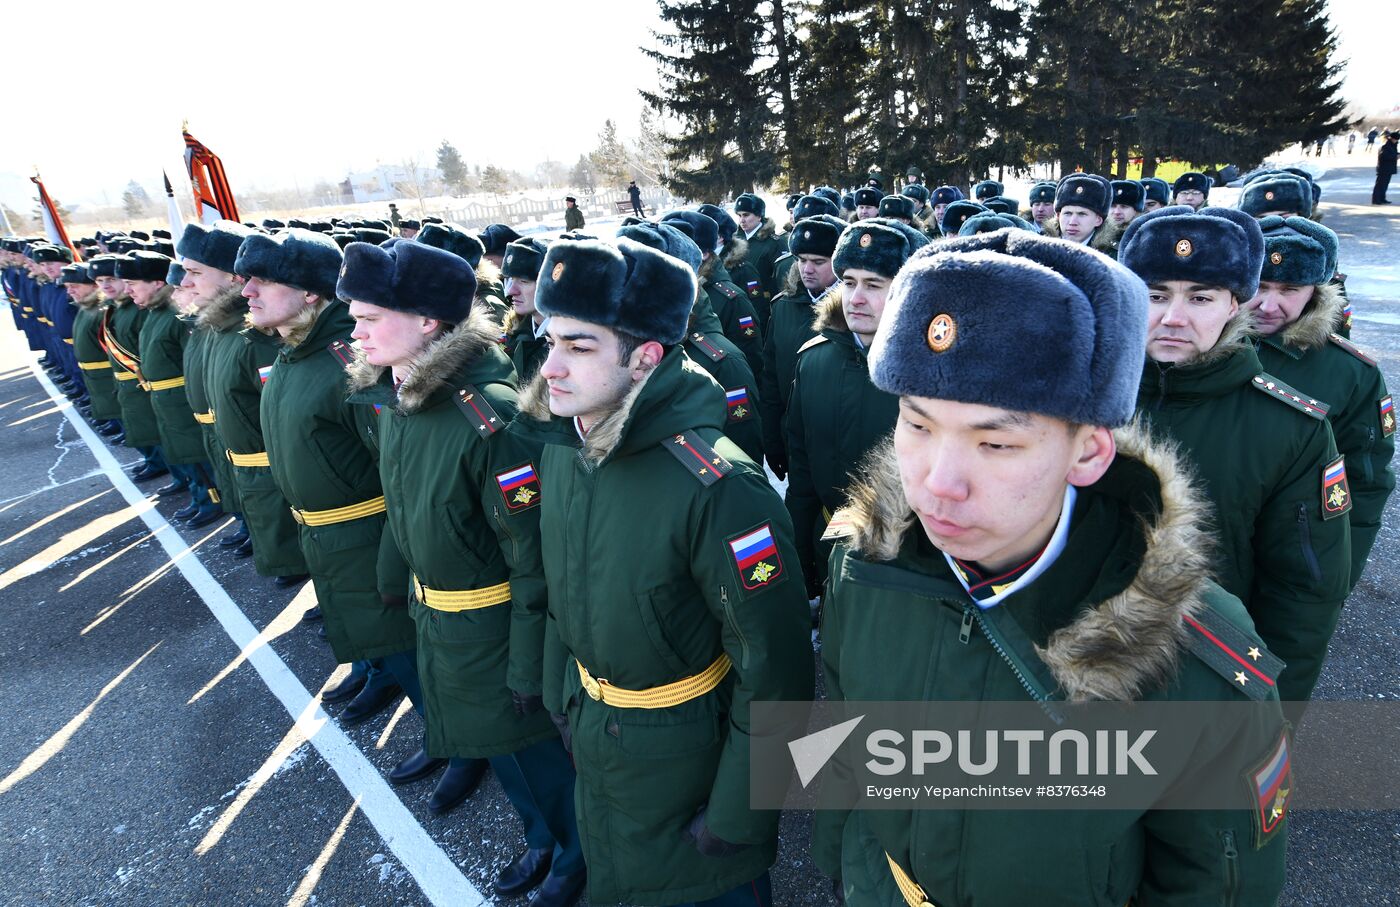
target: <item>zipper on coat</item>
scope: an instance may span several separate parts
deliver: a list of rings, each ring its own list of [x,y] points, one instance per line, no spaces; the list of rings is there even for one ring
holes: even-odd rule
[[[1222,903],[1227,907],[1233,907],[1237,904],[1238,888],[1238,863],[1239,855],[1233,830],[1224,830],[1219,833],[1222,848],[1223,874],[1223,896]]]
[[[511,551],[511,560],[512,564],[518,563],[519,557],[518,546],[514,534],[510,529],[506,521],[502,516],[499,505],[493,505],[493,512],[496,520],[506,537],[510,541]]]
[[[959,637],[960,643],[965,645],[969,643],[974,622],[974,617],[969,607],[965,607],[960,628]]]
[[[1363,470],[1363,478],[1368,485],[1374,481],[1374,473],[1371,454],[1373,452],[1376,440],[1376,431],[1375,427],[1369,427],[1367,433],[1367,442],[1363,451],[1364,456],[1360,458],[1362,462]]]
[[[740,644],[742,660],[741,668],[747,665],[749,651],[747,641],[738,622],[727,592],[727,587],[722,583],[719,588],[721,604],[728,620]]]
[[[1296,518],[1299,529],[1299,540],[1301,552],[1314,582],[1320,583],[1323,578],[1318,560],[1312,544],[1310,523],[1308,519],[1307,508],[1305,504],[1299,503],[1296,508]]]
[[[971,626],[974,621],[994,650],[1011,670],[1013,674],[1031,698],[1043,705],[1048,701],[1026,675],[1002,645],[997,637],[989,631],[984,617],[974,605],[969,604],[964,607],[963,630],[960,634],[960,641],[967,641],[963,639],[964,632],[969,640],[971,633]]]

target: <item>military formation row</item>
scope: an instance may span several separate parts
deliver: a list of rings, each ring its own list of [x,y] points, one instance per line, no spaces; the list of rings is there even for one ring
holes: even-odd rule
[[[822,191],[797,199],[780,235],[754,195],[739,196],[733,214],[716,205],[629,221],[608,241],[569,232],[551,242],[497,224],[477,235],[446,223],[343,245],[322,230],[224,223],[187,227],[174,251],[102,255],[66,265],[66,249],[5,241],[5,282],[20,326],[101,424],[117,418],[126,442],[148,454],[138,478],[190,465],[193,520],[212,506],[238,515],[264,575],[312,579],[336,660],[356,666],[328,699],[358,718],[401,688],[424,719],[424,749],[394,769],[391,780],[425,779],[446,765],[429,805],[449,810],[469,795],[489,763],[524,822],[521,857],[502,869],[496,890],[534,903],[770,904],[778,815],[749,807],[750,706],[753,701],[810,699],[815,688],[808,598],[823,597],[822,659],[829,697],[850,699],[1228,699],[1274,704],[1248,727],[1218,729],[1277,767],[1287,763],[1281,700],[1296,721],[1318,677],[1338,612],[1362,570],[1392,486],[1394,416],[1379,369],[1338,333],[1337,239],[1312,213],[1313,187],[1294,174],[1256,174],[1245,195],[1275,203],[1258,212],[1184,205],[1143,213],[1120,231],[1114,259],[1089,245],[1119,191],[1115,183],[1078,173],[1053,186],[1059,233],[1088,209],[1092,226],[1081,240],[973,208],[955,227],[948,214],[967,201],[949,200],[932,238],[909,188],[875,218],[845,221]],[[1034,836],[1011,831],[1008,814],[883,812],[821,813],[813,853],[850,903],[1275,898],[1281,885],[1288,788],[1285,770],[1255,778],[1261,808],[1206,813],[1125,813],[1110,824],[1039,812]],[[1004,873],[1006,848],[1034,872]],[[790,481],[781,501],[761,469]]]

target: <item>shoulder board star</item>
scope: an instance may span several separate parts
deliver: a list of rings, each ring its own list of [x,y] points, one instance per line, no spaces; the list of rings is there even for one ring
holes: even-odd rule
[[[474,385],[468,385],[455,393],[454,401],[467,420],[483,435],[491,435],[505,426],[504,422],[486,399]]]
[[[1265,648],[1254,638],[1208,606],[1195,613],[1184,616],[1187,647],[1202,661],[1237,689],[1254,699],[1265,699],[1276,686],[1277,678],[1285,663]]]
[[[800,346],[798,350],[799,355],[807,350],[817,346],[824,342],[826,342],[828,338],[823,335],[820,334],[810,339]]]
[[[727,298],[732,300],[741,295],[739,291],[727,283],[721,282],[714,285],[715,289]]]
[[[715,363],[721,361],[726,357],[727,353],[711,342],[703,332],[695,331],[690,334],[689,341]]]
[[[1271,375],[1261,372],[1252,379],[1250,386],[1272,398],[1278,400],[1303,413],[1319,420],[1326,418],[1330,408],[1328,404],[1305,395]]]
[[[1332,343],[1368,365],[1375,366],[1377,361],[1365,353],[1358,347],[1347,339],[1336,333],[1332,333],[1328,336]]]
[[[688,430],[671,437],[662,442],[661,446],[671,453],[685,469],[707,487],[714,484],[731,472],[734,468],[732,464],[718,453],[693,430]]]

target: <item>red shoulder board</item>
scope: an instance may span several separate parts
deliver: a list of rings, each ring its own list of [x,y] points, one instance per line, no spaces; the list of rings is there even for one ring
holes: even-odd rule
[[[691,429],[662,441],[662,446],[667,450],[696,478],[707,487],[717,482],[733,470],[733,465],[719,454]]]
[[[1360,350],[1357,346],[1337,333],[1330,333],[1329,338],[1334,344],[1368,365],[1375,366],[1377,362],[1368,355]]]
[[[347,367],[353,364],[354,360],[354,351],[350,344],[343,340],[336,340],[327,346],[328,351],[343,365]]]
[[[457,391],[454,401],[467,419],[482,435],[491,435],[505,426],[504,422],[475,386],[469,385]]]
[[[1270,691],[1276,689],[1276,681],[1285,664],[1267,648],[1213,610],[1207,607],[1193,615],[1184,615],[1183,620],[1187,629],[1187,646],[1194,654],[1244,694],[1256,700],[1266,699]]]
[[[726,357],[727,353],[710,342],[702,332],[697,331],[691,333],[689,339],[691,343],[697,347],[709,358],[715,362],[721,361]]]
[[[1297,410],[1321,421],[1326,418],[1330,408],[1328,404],[1303,394],[1268,373],[1261,373],[1252,379],[1251,386],[1267,395],[1283,402]]]

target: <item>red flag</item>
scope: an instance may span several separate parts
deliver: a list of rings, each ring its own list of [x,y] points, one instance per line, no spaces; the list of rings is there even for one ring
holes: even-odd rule
[[[194,191],[195,214],[202,223],[211,224],[221,219],[239,220],[236,204],[220,159],[186,130],[183,134],[186,147],[185,160]]]
[[[75,261],[83,261],[82,257],[77,248],[70,242],[59,214],[45,188],[39,176],[37,174],[30,179],[38,187],[42,216],[46,234],[50,242],[68,248],[73,255]]]

